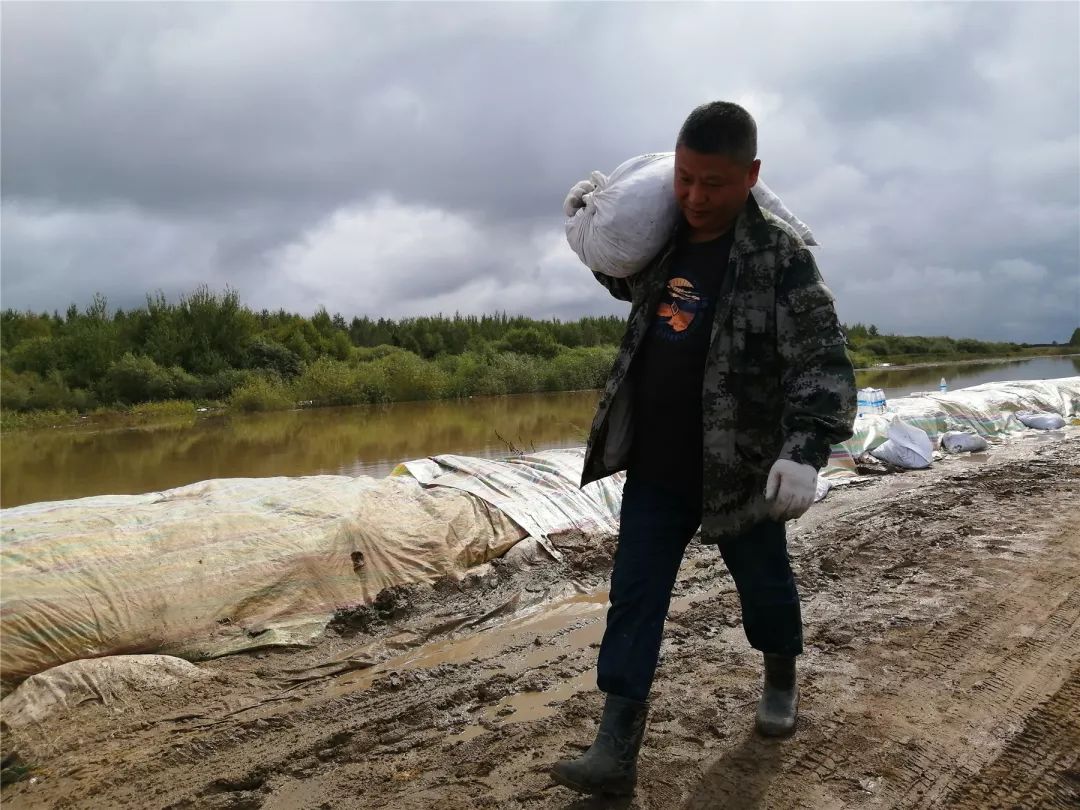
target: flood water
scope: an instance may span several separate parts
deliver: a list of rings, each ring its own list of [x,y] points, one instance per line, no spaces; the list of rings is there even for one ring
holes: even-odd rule
[[[513,448],[528,451],[584,445],[599,393],[591,391],[363,407],[320,409],[245,415],[210,415],[191,424],[104,430],[89,426],[4,434],[0,454],[0,506],[9,507],[25,503],[96,495],[157,491],[212,478],[346,474],[387,475],[400,461],[444,453],[492,457],[507,456]],[[892,399],[914,391],[936,390],[943,375],[952,389],[1000,380],[1045,379],[1080,375],[1080,356],[970,365],[944,365],[914,369],[875,369],[858,373],[859,387],[879,387]]]

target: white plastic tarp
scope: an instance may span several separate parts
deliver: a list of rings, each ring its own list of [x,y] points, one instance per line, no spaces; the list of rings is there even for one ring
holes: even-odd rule
[[[25,505],[0,511],[3,525],[0,556],[0,675],[5,685],[66,661],[124,653],[164,652],[199,659],[260,646],[305,643],[321,630],[336,610],[368,603],[385,587],[457,574],[504,553],[526,534],[502,511],[458,488],[425,488],[410,478],[311,476],[294,478],[218,479],[146,495],[106,496]]]
[[[37,724],[57,715],[62,715],[85,703],[97,703],[108,705],[127,702],[149,694],[160,695],[184,684],[209,678],[211,674],[182,659],[161,655],[119,655],[68,662],[31,676],[21,683],[17,689],[0,702],[0,707],[5,723],[15,729]]]
[[[408,474],[427,486],[448,487],[471,493],[506,513],[531,536],[540,541],[554,557],[558,554],[547,541],[547,536],[575,529],[585,532],[617,533],[625,473],[620,473],[579,488],[584,460],[584,447],[562,450],[552,450],[501,460],[452,455],[445,455],[405,462],[393,472],[397,475]]]

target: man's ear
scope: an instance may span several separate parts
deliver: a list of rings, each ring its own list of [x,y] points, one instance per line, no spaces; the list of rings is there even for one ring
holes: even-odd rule
[[[754,187],[758,181],[760,171],[761,163],[760,159],[755,159],[750,166],[748,173],[748,183],[750,188]]]

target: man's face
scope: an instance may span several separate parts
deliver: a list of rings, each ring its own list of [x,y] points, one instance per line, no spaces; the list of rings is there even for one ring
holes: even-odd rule
[[[679,144],[675,150],[674,192],[683,214],[694,233],[719,235],[732,224],[745,203],[750,189],[756,184],[761,162],[755,159],[751,165],[742,165],[725,155],[699,153]]]

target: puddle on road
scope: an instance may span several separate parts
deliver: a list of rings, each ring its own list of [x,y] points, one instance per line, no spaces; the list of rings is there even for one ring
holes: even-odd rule
[[[943,463],[983,464],[989,461],[989,453],[985,451],[953,454],[946,455],[943,459]]]
[[[431,668],[448,663],[464,663],[476,657],[492,658],[508,648],[525,644],[534,638],[551,636],[578,621],[600,618],[606,610],[607,590],[588,592],[579,592],[559,600],[530,607],[497,627],[477,630],[467,634],[428,642],[386,660],[368,669],[339,678],[330,690],[331,694],[345,694],[369,687],[378,677],[387,673]],[[566,643],[546,644],[526,654],[522,667],[527,668],[544,663],[572,645],[586,645],[602,634],[602,622],[593,621],[587,627],[567,633]]]
[[[449,737],[448,742],[466,742],[487,733],[494,724],[508,725],[519,722],[530,722],[554,715],[557,711],[556,703],[563,701],[575,694],[595,687],[595,665],[571,678],[561,680],[553,688],[541,691],[518,692],[503,698],[491,706],[485,708],[480,719],[457,734]],[[526,655],[522,663],[522,669],[530,669],[553,660],[567,650],[578,649],[600,641],[604,628],[603,622],[594,622],[570,632]],[[668,617],[684,612],[699,603],[718,597],[724,588],[719,586],[707,591],[686,595],[672,600]]]
[[[537,692],[519,692],[506,697],[484,710],[482,720],[447,738],[448,742],[465,742],[489,732],[490,728],[480,723],[494,723],[501,719],[504,726],[520,722],[533,722],[556,714],[558,710],[553,704],[567,699],[576,693],[595,687],[595,667],[591,667],[572,678],[561,681],[555,688]],[[512,713],[504,714],[507,708],[513,709]]]
[[[528,606],[498,626],[476,629],[414,646],[367,669],[336,677],[319,698],[344,695],[369,688],[377,679],[391,673],[429,669],[444,664],[460,664],[476,660],[478,680],[508,671],[523,672],[540,668],[572,653],[599,643],[603,633],[608,594],[607,590],[580,592]],[[543,691],[517,691],[486,707],[476,721],[448,740],[464,742],[478,737],[497,725],[539,720],[557,713],[556,704],[581,691],[595,688],[595,665],[571,677],[543,676],[554,685]],[[723,589],[719,586],[707,591],[684,595],[672,600],[669,616],[680,614],[700,602],[716,598]],[[410,644],[417,637],[410,632],[381,641],[384,648]],[[523,649],[507,661],[491,662],[517,646]]]

